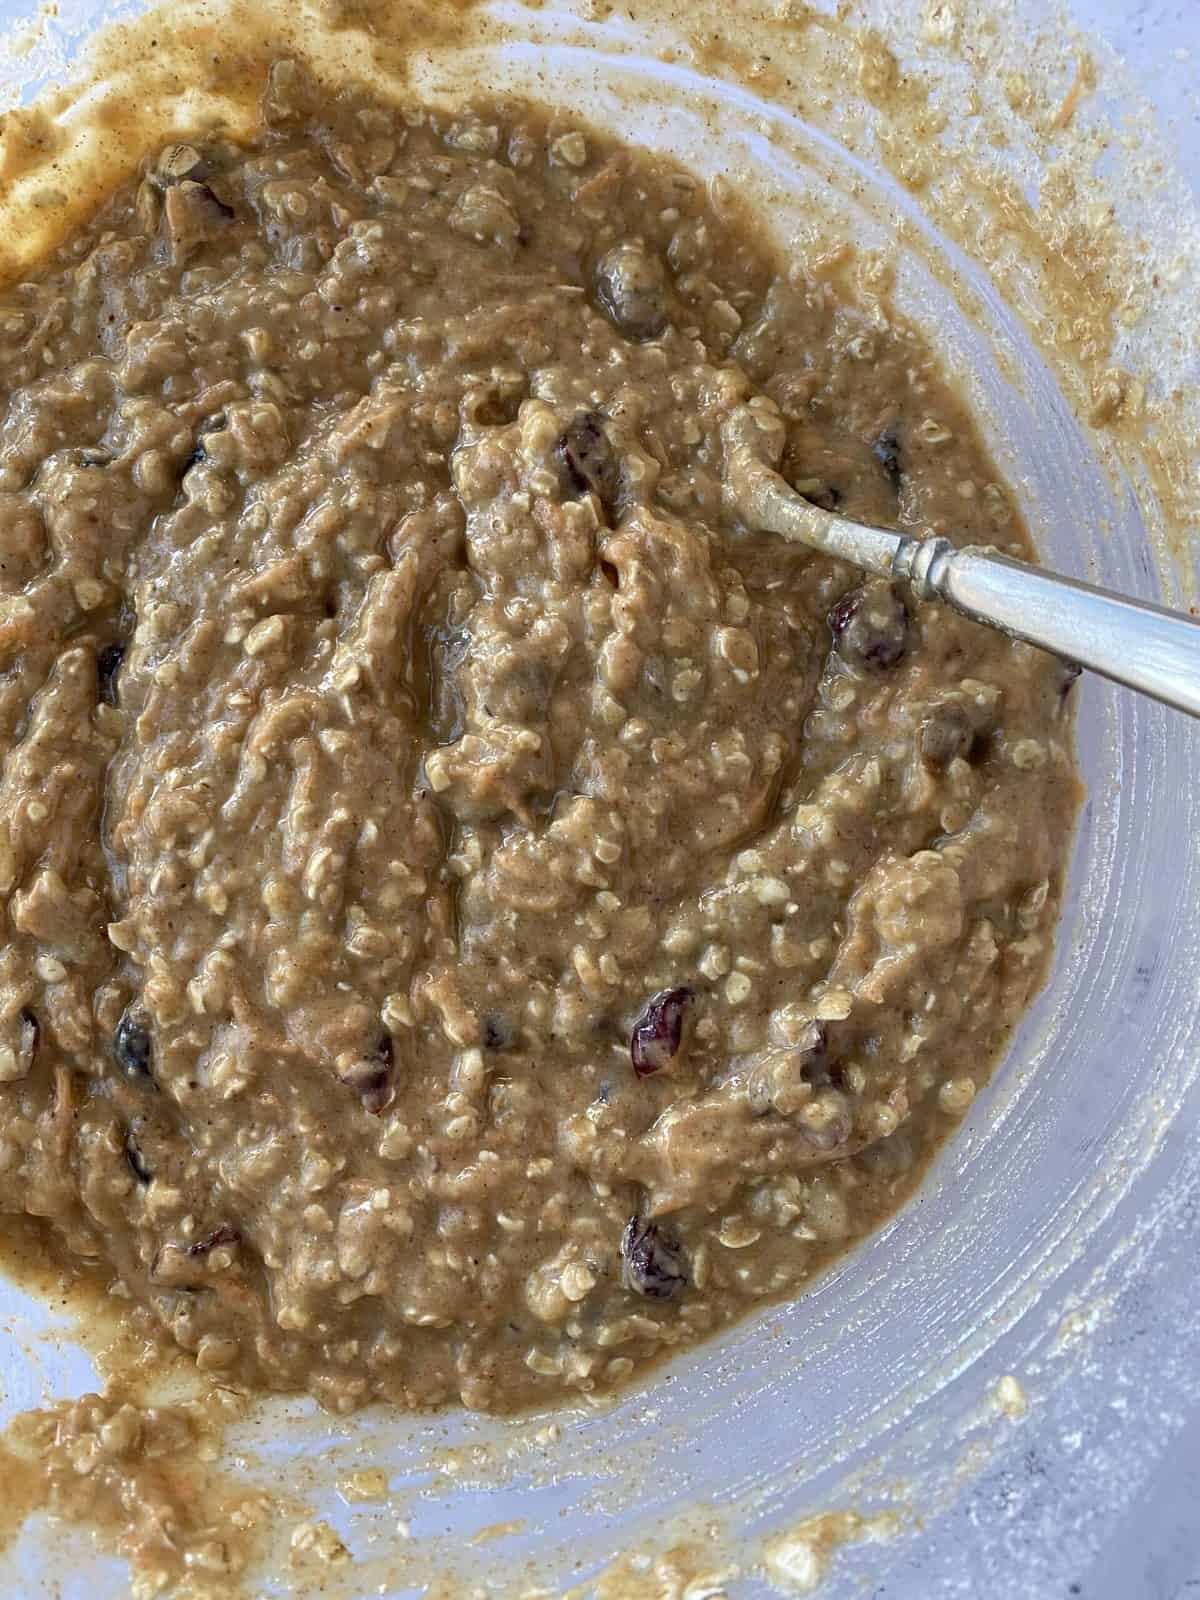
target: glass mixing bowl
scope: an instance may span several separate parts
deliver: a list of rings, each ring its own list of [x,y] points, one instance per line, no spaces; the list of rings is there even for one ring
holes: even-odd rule
[[[461,1592],[558,1594],[631,1552],[627,1594],[715,1594],[718,1580],[673,1590],[654,1570],[654,1554],[683,1539],[708,1549],[732,1596],[765,1596],[787,1581],[787,1556],[763,1569],[763,1541],[817,1513],[852,1509],[889,1537],[848,1543],[828,1565],[822,1595],[1023,1597],[1081,1594],[1093,1600],[1174,1595],[1200,1574],[1200,1521],[1194,1512],[1200,1429],[1196,1228],[1200,1191],[1200,727],[1097,681],[1082,682],[1077,737],[1088,789],[1053,973],[996,1074],[913,1203],[795,1304],[768,1308],[609,1405],[559,1414],[557,1441],[541,1421],[508,1423],[456,1413],[417,1419],[371,1413],[334,1422],[301,1403],[273,1404],[234,1439],[250,1476],[295,1485],[351,1545],[383,1560],[402,1508],[412,1549],[455,1563]],[[429,69],[431,89],[463,73],[576,108],[709,173],[730,169],[768,205],[782,236],[800,235],[835,183],[846,231],[883,246],[907,229],[897,296],[960,374],[1049,564],[1146,597],[1180,601],[1180,575],[1152,553],[1153,496],[1101,462],[1046,362],[986,271],[929,224],[914,196],[769,100],[658,59],[625,15],[566,27],[556,10],[502,7],[512,34]],[[1200,192],[1200,144],[1181,130],[1195,117],[1194,79],[1200,24],[1190,2],[1129,6],[1122,0],[1076,0],[1074,16],[1127,58],[1128,76],[1105,83],[1108,95],[1149,95],[1177,177]],[[46,1305],[0,1285],[0,1309],[13,1343],[5,1364],[5,1413],[95,1386],[90,1365]],[[125,1571],[76,1532],[33,1521],[0,1565],[7,1594],[124,1595]],[[365,1461],[388,1466],[397,1498],[389,1510],[348,1505],[334,1492],[338,1471]],[[67,57],[101,20],[139,7],[64,0],[49,27]],[[0,77],[28,97],[42,70],[17,51],[0,60]],[[415,1594],[419,1565],[400,1565],[370,1593]],[[1151,359],[1175,334],[1151,312],[1138,335]],[[1044,21],[1040,5],[1011,0],[1012,27]],[[0,19],[11,40],[28,7],[0,0]],[[810,1581],[802,1553],[791,1558],[793,1588]],[[471,1538],[500,1529],[472,1558]]]

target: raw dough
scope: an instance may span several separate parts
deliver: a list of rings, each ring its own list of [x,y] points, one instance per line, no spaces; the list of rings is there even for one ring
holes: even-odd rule
[[[808,497],[862,518],[1031,553],[1013,505],[932,353],[877,294],[867,303],[777,260],[762,228],[688,174],[561,117],[507,104],[450,115],[319,95],[287,60],[273,70],[261,143],[171,145],[38,275],[0,298],[0,754],[0,1206],[44,1218],[68,1258],[108,1263],[117,1292],[226,1381],[311,1393],[339,1412],[372,1399],[506,1409],[605,1387],[803,1282],[892,1211],[983,1080],[1046,970],[1078,794],[1062,665],[739,523],[723,480],[722,423],[748,401],[775,427],[784,473]]]

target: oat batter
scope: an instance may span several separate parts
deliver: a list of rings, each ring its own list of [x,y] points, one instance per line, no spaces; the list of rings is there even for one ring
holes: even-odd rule
[[[689,175],[564,119],[504,105],[451,116],[318,95],[296,65],[274,68],[261,143],[171,145],[38,275],[0,298],[0,940],[0,1206],[44,1218],[70,1258],[108,1264],[116,1293],[227,1381],[310,1393],[340,1412],[374,1398],[503,1410],[605,1387],[803,1282],[895,1208],[982,1081],[1045,971],[1077,797],[1064,669],[1047,657],[739,523],[723,480],[722,423],[747,400],[781,419],[784,473],[802,494],[860,518],[1030,553],[1013,506],[932,354],[903,323],[788,269],[753,226]]]

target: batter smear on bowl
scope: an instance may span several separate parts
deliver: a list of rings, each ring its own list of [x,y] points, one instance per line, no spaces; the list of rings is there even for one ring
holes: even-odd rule
[[[894,1209],[972,1098],[1046,970],[1077,798],[1065,670],[1044,656],[740,523],[723,480],[722,424],[736,406],[757,405],[798,492],[859,518],[1031,554],[1018,514],[931,351],[880,302],[862,307],[779,259],[765,232],[683,170],[523,104],[442,113],[317,93],[296,64],[273,69],[260,142],[170,145],[35,277],[2,295],[0,463],[0,1205],[44,1219],[68,1259],[102,1263],[138,1315],[232,1382],[310,1393],[338,1412],[373,1399],[505,1410],[606,1387],[802,1283]]]

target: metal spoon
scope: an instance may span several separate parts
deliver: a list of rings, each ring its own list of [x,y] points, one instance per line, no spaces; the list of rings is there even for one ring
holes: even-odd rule
[[[917,599],[944,601],[969,618],[996,628],[1200,718],[1200,620],[1047,571],[981,547],[959,548],[940,535],[915,538],[870,526],[824,511],[796,494],[762,457],[780,443],[782,431],[777,415],[744,405],[733,413],[724,430],[728,480],[739,512],[747,522],[910,587]]]

